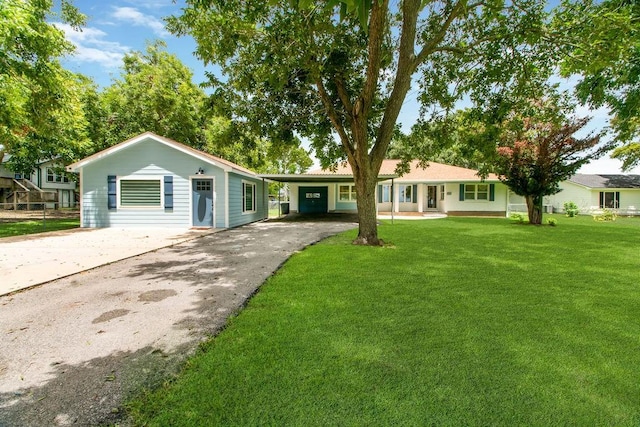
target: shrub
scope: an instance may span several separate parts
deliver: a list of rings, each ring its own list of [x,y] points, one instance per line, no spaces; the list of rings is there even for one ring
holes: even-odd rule
[[[510,215],[510,219],[521,224],[524,224],[526,217],[524,214],[520,213],[513,213]]]
[[[574,217],[579,214],[579,209],[577,205],[573,202],[569,201],[571,202],[565,202],[564,205],[564,210],[567,217]]]
[[[547,224],[551,226],[556,226],[557,224],[557,220],[554,218],[547,218]]]
[[[601,214],[595,215],[593,215],[593,219],[596,221],[615,221],[617,217],[617,215],[614,211],[607,209],[603,209]]]

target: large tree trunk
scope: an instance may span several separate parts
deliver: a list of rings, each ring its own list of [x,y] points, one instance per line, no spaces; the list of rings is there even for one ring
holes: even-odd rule
[[[543,198],[540,196],[525,196],[528,211],[529,223],[531,224],[540,225],[542,222],[542,207]]]
[[[366,168],[359,168],[358,173],[354,173],[354,177],[357,193],[357,204],[359,224],[359,232],[354,244],[369,245],[381,245],[382,241],[378,238],[377,229],[376,188],[377,190],[377,171],[369,170],[363,170]]]

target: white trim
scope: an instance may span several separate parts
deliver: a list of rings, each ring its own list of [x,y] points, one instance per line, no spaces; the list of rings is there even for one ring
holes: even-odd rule
[[[464,183],[464,190],[464,202],[477,202],[482,203],[491,202],[490,198],[491,196],[491,188],[489,183],[481,182],[479,183]],[[487,185],[487,192],[486,190],[487,198],[485,199],[478,199],[478,185]],[[466,189],[467,185],[475,185],[474,195],[474,199],[468,199],[466,195],[467,191]]]
[[[216,215],[215,210],[216,206],[215,187],[215,177],[207,175],[190,175],[189,178],[189,189],[188,193],[189,197],[189,209],[190,227],[195,227],[193,220],[194,215],[193,214],[193,180],[211,180],[212,184],[212,223],[211,228],[216,228]]]
[[[402,203],[415,204],[417,203],[417,196],[416,198],[416,202],[413,202],[414,197],[413,190],[413,186],[416,185],[416,191],[417,189],[417,184],[399,184],[398,187],[398,203]],[[406,191],[404,195],[403,200],[401,200],[400,199],[400,188],[403,187],[407,187],[411,188],[410,195],[410,200],[408,201],[404,200],[405,198],[406,200]]]
[[[224,224],[225,228],[229,228],[229,172],[225,170],[224,174],[225,178],[225,184],[224,182],[225,190],[224,192],[225,202],[224,208],[225,212],[225,217]]]
[[[335,185],[337,185],[337,202],[340,203],[356,203],[357,201],[357,194],[356,194],[356,198],[352,198],[352,193],[356,193],[355,184],[345,183],[340,183]],[[340,197],[340,187],[347,187],[349,188],[348,192],[348,196],[349,196],[347,200],[342,200]]]
[[[132,176],[116,176],[116,209],[131,210],[136,210],[140,209],[149,210],[164,210],[165,200],[163,186],[164,180],[164,176],[152,175],[134,175]],[[159,181],[160,205],[158,206],[121,206],[121,180],[130,181]]]
[[[257,194],[257,183],[252,181],[241,180],[242,194],[241,198],[242,202],[242,215],[246,215],[255,214],[257,211],[257,202],[256,198]],[[246,205],[245,196],[246,194],[245,189],[245,185],[251,185],[253,189],[252,194],[252,210],[245,210]]]
[[[80,228],[84,228],[85,224],[84,217],[84,192],[83,188],[84,184],[84,171],[80,169],[79,176],[79,194],[80,216]],[[74,203],[75,201],[75,193],[74,195]],[[107,208],[107,212],[108,214],[108,210]]]

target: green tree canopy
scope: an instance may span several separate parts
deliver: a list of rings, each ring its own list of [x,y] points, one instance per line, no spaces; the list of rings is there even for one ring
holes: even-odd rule
[[[610,147],[603,145],[598,146],[601,135],[592,133],[583,138],[573,136],[588,124],[589,118],[567,118],[564,111],[550,99],[542,101],[531,102],[519,111],[514,111],[504,123],[503,131],[500,136],[500,145],[497,150],[494,170],[512,191],[525,198],[527,206],[530,224],[541,224],[543,197],[560,192],[559,183],[572,175],[584,164],[608,151]]]
[[[394,132],[396,122],[406,96],[412,85],[419,90],[418,99],[425,108],[451,109],[465,93],[473,102],[482,103],[507,86],[515,87],[543,75],[525,59],[534,54],[541,41],[542,26],[546,17],[543,1],[525,0],[516,4],[499,0],[482,1],[452,0],[408,0],[392,4],[388,1],[325,1],[246,2],[239,0],[188,0],[182,14],[169,20],[169,27],[175,34],[191,34],[198,44],[197,55],[207,63],[219,63],[224,73],[224,81],[213,79],[213,84],[222,89],[237,115],[256,125],[262,135],[271,135],[275,141],[288,141],[298,134],[311,140],[316,155],[324,167],[345,158],[354,172],[359,218],[358,243],[379,244],[375,215],[376,178]]]
[[[580,100],[596,108],[604,106],[608,107],[612,117],[611,126],[619,146],[614,151],[612,156],[623,161],[623,168],[627,169],[640,164],[640,2],[632,0],[610,0],[602,1],[582,0],[578,2],[563,1],[554,21],[556,32],[566,39],[561,66],[562,75],[569,76],[579,74],[581,78],[575,89]]]
[[[203,129],[205,116],[204,107],[206,96],[203,90],[192,82],[192,71],[187,67],[173,54],[168,53],[163,42],[157,41],[147,45],[146,52],[134,51],[125,55],[123,62],[123,76],[103,91],[103,100],[107,115],[104,140],[94,142],[101,148],[110,146],[146,131],[150,131],[197,148],[205,147]]]
[[[68,162],[76,158],[86,144],[85,119],[80,103],[78,77],[61,67],[59,59],[73,51],[73,46],[66,41],[63,33],[49,21],[54,18],[59,18],[77,28],[84,23],[84,18],[70,2],[62,0],[60,4],[60,13],[56,15],[51,12],[54,5],[53,0],[24,1],[20,0],[2,0],[0,10],[0,138],[7,152],[12,154],[11,167],[17,172],[30,173],[37,161],[59,157],[62,162]]]

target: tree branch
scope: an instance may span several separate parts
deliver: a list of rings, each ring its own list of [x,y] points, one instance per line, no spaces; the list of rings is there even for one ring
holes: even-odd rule
[[[353,117],[352,116],[353,105],[352,104],[342,76],[334,76],[334,82],[336,85],[338,95],[349,117]]]
[[[384,38],[386,22],[387,18],[388,0],[382,0],[378,1],[374,1],[372,5],[371,14],[368,31],[369,35],[368,46],[368,61],[366,75],[365,85],[362,92],[362,99],[364,102],[363,111],[367,113],[371,110],[375,94],[377,90],[382,53],[382,47]]]
[[[325,108],[325,110],[328,116],[340,138],[342,144],[349,157],[353,157],[355,152],[354,147],[345,131],[343,124],[338,114],[331,101],[331,98],[327,92],[320,77],[316,77],[315,82],[319,96]]]
[[[459,0],[453,8],[438,32],[432,38],[421,50],[416,57],[415,66],[416,67],[425,61],[427,57],[435,51],[446,35],[450,27],[455,19],[462,14],[462,12],[469,9],[466,4],[466,0]],[[475,7],[479,6],[481,2],[471,4]]]
[[[412,75],[416,68],[416,64],[414,51],[416,36],[418,15],[421,4],[421,0],[404,0],[402,4],[402,26],[398,56],[398,63],[392,91],[383,116],[370,157],[372,167],[379,169],[391,139],[396,121],[407,93],[411,85]]]

